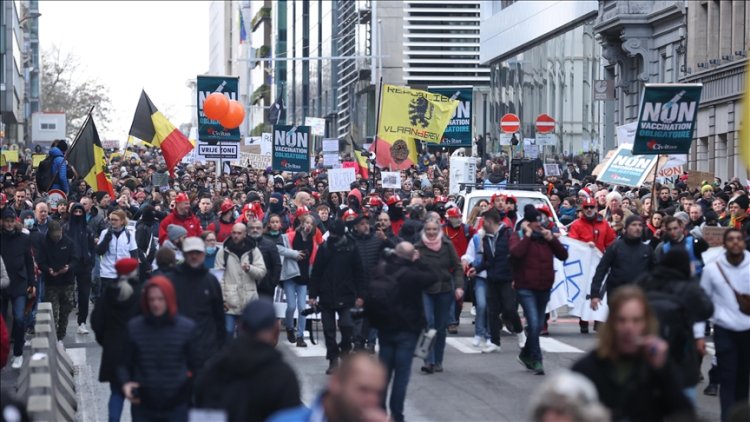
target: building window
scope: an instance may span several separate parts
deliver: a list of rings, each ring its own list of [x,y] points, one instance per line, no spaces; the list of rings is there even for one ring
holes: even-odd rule
[[[41,123],[41,130],[47,130],[52,131],[56,130],[56,123]]]

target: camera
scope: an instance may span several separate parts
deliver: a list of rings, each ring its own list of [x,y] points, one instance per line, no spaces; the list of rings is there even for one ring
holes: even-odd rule
[[[312,305],[311,307],[305,309],[300,312],[302,316],[308,316],[312,314],[316,314],[322,312],[317,304],[316,305]]]

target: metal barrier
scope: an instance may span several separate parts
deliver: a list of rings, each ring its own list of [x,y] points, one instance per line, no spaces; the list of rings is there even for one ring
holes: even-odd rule
[[[74,379],[74,370],[72,362],[62,346],[58,344],[52,311],[51,303],[47,302],[38,303],[34,336],[31,340],[30,347],[25,347],[24,354],[24,364],[21,369],[18,381],[18,397],[26,403],[29,416],[35,421],[74,421],[77,408]]]

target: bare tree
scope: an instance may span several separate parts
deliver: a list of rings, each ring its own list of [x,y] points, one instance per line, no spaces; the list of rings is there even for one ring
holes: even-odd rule
[[[67,134],[68,138],[73,138],[83,123],[90,108],[94,106],[94,115],[99,131],[105,130],[111,120],[111,102],[109,96],[109,88],[101,83],[95,78],[81,78],[80,73],[81,68],[79,60],[70,53],[62,53],[56,45],[42,53],[42,68],[41,89],[43,112],[66,112]]]

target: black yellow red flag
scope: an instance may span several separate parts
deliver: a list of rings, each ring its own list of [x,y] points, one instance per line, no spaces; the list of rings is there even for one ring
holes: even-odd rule
[[[133,121],[129,133],[132,136],[155,147],[160,148],[165,159],[167,167],[172,175],[175,166],[182,158],[195,147],[156,107],[145,92],[146,91],[142,91],[135,113]]]
[[[111,181],[106,171],[106,157],[92,116],[89,115],[75,140],[69,149],[66,156],[67,161],[94,191],[110,193],[111,198],[115,196]]]

